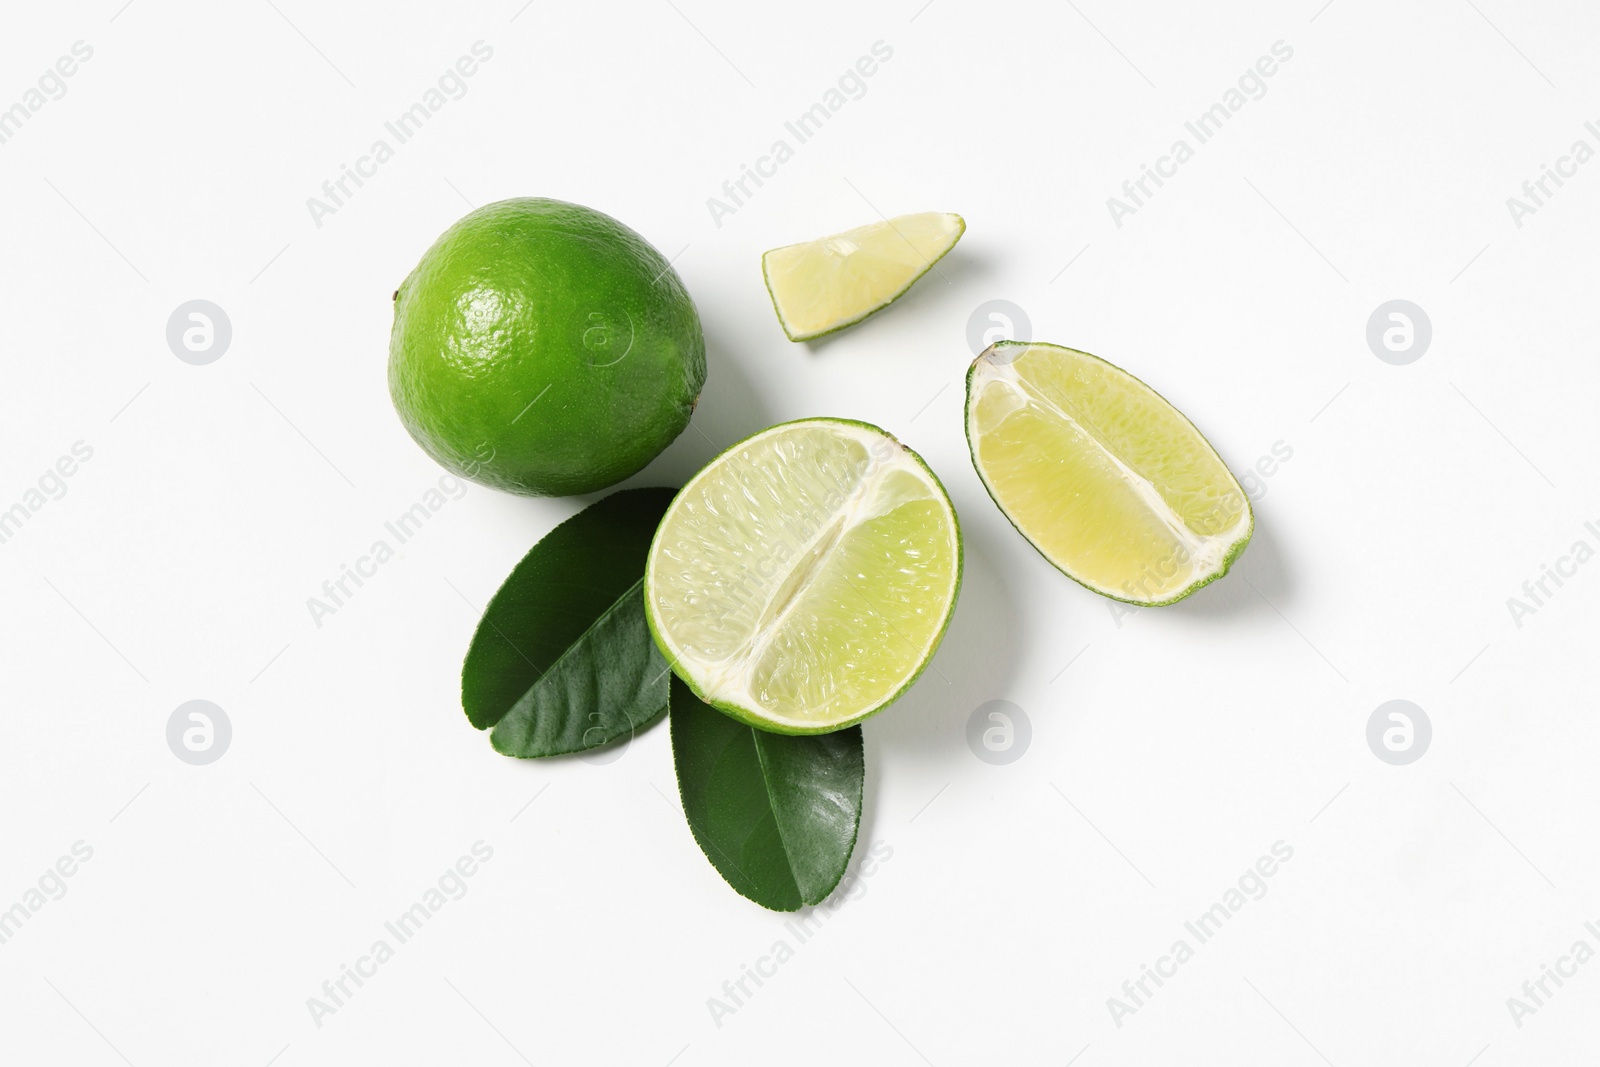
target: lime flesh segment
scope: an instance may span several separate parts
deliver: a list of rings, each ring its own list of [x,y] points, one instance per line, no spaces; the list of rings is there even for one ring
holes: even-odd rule
[[[982,353],[968,373],[967,432],[975,467],[995,501],[1020,532],[1056,567],[1085,586],[1115,599],[1150,605],[1172,603],[1225,573],[1250,539],[1254,518],[1245,492],[1212,447],[1180,412],[1138,379],[1093,355],[1053,345],[1001,342]]]
[[[771,250],[763,256],[763,273],[781,325],[792,342],[811,339],[854,324],[893,302],[955,245],[966,228],[963,218],[952,213],[924,212],[884,220],[824,238]]]
[[[731,448],[689,482],[669,507],[652,544],[645,577],[646,610],[654,635],[672,667],[703,700],[759,728],[788,733],[823,733],[857,722],[890,703],[913,681],[934,654],[954,606],[961,576],[961,549],[956,514],[939,482],[916,455],[878,428],[842,420],[810,419],[771,428]]]

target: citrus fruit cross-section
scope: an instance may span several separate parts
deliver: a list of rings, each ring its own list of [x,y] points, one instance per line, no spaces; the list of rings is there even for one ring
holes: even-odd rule
[[[759,729],[792,734],[823,733],[843,728],[879,711],[906,690],[931,660],[954,609],[962,574],[961,543],[956,513],[938,480],[916,454],[879,428],[846,420],[815,418],[775,426],[736,445],[711,462],[681,490],[664,515],[648,555],[644,591],[649,625],[670,666],[702,700]]]
[[[1108,597],[1142,605],[1171,604],[1226,573],[1251,538],[1254,518],[1245,492],[1213,448],[1178,410],[1134,376],[1088,353],[1043,343],[999,342],[983,352],[969,369],[966,428],[974,464],[988,491],[1010,521],[1047,560],[1074,580]]]
[[[782,328],[792,342],[812,339],[852,325],[894,302],[953,248],[965,230],[965,221],[957,214],[926,212],[883,220],[834,235],[768,251],[762,261],[764,277]]]

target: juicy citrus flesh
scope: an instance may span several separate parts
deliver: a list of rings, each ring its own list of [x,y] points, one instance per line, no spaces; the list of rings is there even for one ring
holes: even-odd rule
[[[898,697],[932,657],[954,608],[962,569],[957,517],[941,485],[916,455],[876,427],[826,418],[774,426],[725,452],[682,489],[662,520],[648,558],[644,594],[652,629],[672,667],[704,700],[759,728],[792,733],[822,733],[859,721]]]
[[[955,245],[966,228],[963,218],[952,213],[924,212],[884,220],[824,238],[771,250],[763,256],[763,273],[781,324],[790,340],[801,341],[826,334],[859,321],[893,302]]]
[[[465,478],[522,494],[559,495],[597,491],[642,469],[686,427],[705,378],[704,338],[696,308],[671,264],[639,234],[600,211],[552,199],[521,198],[492,203],[469,213],[442,234],[395,293],[389,364],[390,395],[407,431],[437,462]]]
[[[1008,342],[990,347],[974,363],[968,378],[967,430],[975,466],[989,491],[1009,519],[1049,561],[1075,580],[1109,597],[1141,604],[1168,604],[1225,573],[1249,539],[1254,521],[1244,490],[1208,442],[1180,412],[1138,379],[1093,355],[1053,345]]]

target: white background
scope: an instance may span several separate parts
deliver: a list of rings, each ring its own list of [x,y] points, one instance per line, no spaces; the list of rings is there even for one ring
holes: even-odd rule
[[[0,40],[0,108],[13,104],[79,39],[94,55],[0,150],[4,222],[0,510],[17,503],[78,440],[94,454],[0,551],[0,909],[14,904],[80,839],[94,854],[0,951],[0,1060],[22,1064],[996,1064],[1571,1064],[1595,1055],[1600,962],[1588,964],[1518,1028],[1505,1002],[1600,921],[1595,640],[1600,564],[1587,564],[1519,627],[1505,603],[1600,520],[1594,469],[1600,161],[1587,165],[1518,228],[1504,202],[1600,120],[1599,14],[1576,0],[1532,6],[1489,0],[1026,4],[1009,0],[763,5],[725,2],[366,4],[108,0],[9,6]],[[966,588],[933,671],[866,730],[869,781],[862,839],[893,852],[739,1010],[715,1023],[706,1001],[792,932],[727,887],[695,847],[677,802],[666,728],[652,729],[612,762],[505,760],[461,716],[457,673],[481,606],[528,547],[586,500],[527,500],[472,486],[319,629],[305,604],[440,478],[393,416],[384,379],[392,291],[437,234],[470,207],[513,195],[558,196],[614,213],[675,260],[706,325],[710,379],[691,428],[632,484],[676,484],[738,438],[782,419],[829,414],[880,423],[921,452],[952,492],[966,533]],[[1123,616],[1049,567],[1005,522],[972,472],[960,421],[969,316],[996,297],[1025,308],[1035,337],[1097,352],[1151,382],[1193,419],[1239,472],[1283,442],[1294,454],[1265,481],[1254,541],[1232,574],[1180,606]],[[760,282],[763,249],[921,209],[960,211],[970,226],[958,249],[890,311],[814,347],[784,340]],[[307,1003],[479,839],[495,850],[468,888],[319,1028]],[[1105,204],[1280,39],[1294,55],[1145,207],[1115,226]],[[1106,1005],[1279,840],[1295,854],[1212,942],[1120,1027]],[[315,224],[306,204],[480,39],[494,57],[338,211]],[[705,205],[881,39],[894,54],[810,142],[719,227]],[[1407,367],[1380,362],[1364,339],[1369,314],[1396,297],[1417,302],[1433,322],[1432,347]],[[209,367],[180,363],[164,340],[172,309],[200,297],[227,310],[232,346]],[[1435,739],[1417,763],[1390,767],[1366,747],[1367,718],[1394,697],[1425,708]],[[218,763],[189,767],[167,748],[168,715],[197,697],[227,710],[234,739]],[[1025,709],[1032,745],[1009,766],[981,763],[964,739],[973,709],[999,698]]]

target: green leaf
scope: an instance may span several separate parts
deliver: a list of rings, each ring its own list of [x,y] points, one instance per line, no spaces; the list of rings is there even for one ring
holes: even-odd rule
[[[490,740],[497,751],[522,758],[556,755],[596,748],[651,723],[666,710],[669,691],[667,666],[647,628],[641,587],[649,544],[675,490],[652,488],[621,491],[601,500],[555,528],[526,554],[489,603],[467,654],[462,671],[462,703],[468,719],[478,729],[494,728]]]
[[[791,736],[755,730],[700,701],[683,681],[671,678],[671,736],[680,794],[692,834],[712,864],[736,891],[766,908],[788,912],[824,901],[843,877],[858,833],[863,798],[864,764],[862,729],[858,726],[823,735]]]

